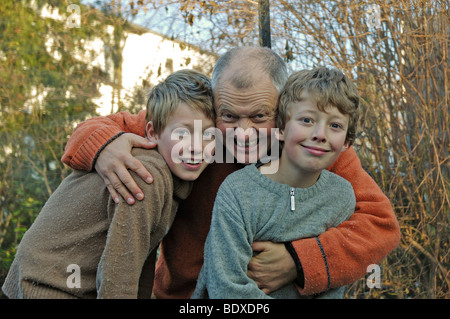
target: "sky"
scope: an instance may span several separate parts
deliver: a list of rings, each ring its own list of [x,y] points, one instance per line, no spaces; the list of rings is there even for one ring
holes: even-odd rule
[[[135,24],[139,25],[167,36],[181,40],[194,45],[199,45],[202,40],[210,36],[207,30],[208,25],[212,23],[206,19],[197,19],[193,26],[189,26],[184,20],[184,18],[177,10],[179,9],[168,6],[166,8],[155,10],[148,10],[146,13],[141,11],[129,21]],[[80,0],[85,5],[90,4],[96,6],[96,3],[103,1],[95,0]],[[129,0],[123,0],[122,3],[124,7],[128,8]]]

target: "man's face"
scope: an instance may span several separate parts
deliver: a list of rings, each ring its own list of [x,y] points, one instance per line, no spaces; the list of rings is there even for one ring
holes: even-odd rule
[[[214,91],[214,103],[217,115],[216,126],[222,132],[227,151],[232,154],[239,162],[247,164],[255,162],[262,156],[266,155],[271,143],[271,132],[275,125],[275,116],[277,104],[278,93],[269,76],[258,70],[253,70],[253,83],[250,87],[238,89],[233,83],[231,79],[233,70],[229,70],[224,72]]]

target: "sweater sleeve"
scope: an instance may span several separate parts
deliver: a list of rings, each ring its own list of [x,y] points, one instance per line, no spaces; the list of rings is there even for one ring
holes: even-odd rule
[[[152,258],[151,251],[151,242],[155,240],[153,236],[154,230],[162,219],[163,208],[167,203],[166,191],[168,182],[168,176],[161,174],[159,170],[154,169],[150,172],[159,178],[152,184],[141,184],[147,195],[146,200],[137,202],[131,206],[122,200],[115,207],[114,211],[108,211],[110,223],[105,247],[100,260],[97,271],[97,292],[98,298],[136,298],[140,295],[150,295],[153,282],[153,278],[149,278],[145,283],[149,287],[143,287],[142,273],[146,268],[148,258]]]
[[[63,163],[74,169],[87,171],[91,171],[94,167],[96,158],[101,151],[105,147],[117,137],[124,133],[133,133],[145,137],[146,111],[142,110],[137,115],[133,115],[128,112],[121,112],[104,117],[97,117],[89,119],[79,124],[66,144],[65,151],[61,159]]]
[[[322,292],[329,288],[333,288],[349,284],[366,274],[368,265],[378,263],[398,245],[400,238],[399,225],[388,198],[383,193],[372,178],[364,171],[354,149],[351,148],[342,153],[330,170],[344,178],[352,184],[357,201],[355,211],[349,220],[334,228],[330,228],[317,238],[308,238],[291,242],[299,258],[304,276],[304,286],[299,290],[302,295],[308,295]]]
[[[255,282],[247,276],[247,266],[252,256],[251,242],[253,241],[247,230],[235,197],[233,194],[233,188],[225,182],[221,187],[216,198],[210,230],[205,245],[204,268],[202,271],[206,277],[206,284],[208,297],[212,299],[245,298],[271,298],[260,290]]]

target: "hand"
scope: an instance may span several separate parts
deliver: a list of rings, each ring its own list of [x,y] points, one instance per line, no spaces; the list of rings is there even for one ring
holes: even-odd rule
[[[256,282],[258,286],[264,293],[268,294],[278,289],[295,280],[297,275],[297,270],[294,261],[283,243],[275,243],[267,241],[263,242],[254,242],[252,246],[253,251],[260,252],[259,254],[251,258],[248,268],[247,275]]]
[[[96,171],[103,179],[112,197],[117,204],[119,201],[119,194],[131,205],[135,203],[135,199],[130,192],[140,201],[145,197],[142,191],[138,186],[128,171],[130,169],[138,174],[142,179],[148,183],[153,183],[153,178],[141,162],[131,155],[131,150],[133,147],[152,148],[156,147],[156,144],[151,142],[145,138],[131,133],[125,133],[116,139],[103,149],[97,159],[95,166]]]

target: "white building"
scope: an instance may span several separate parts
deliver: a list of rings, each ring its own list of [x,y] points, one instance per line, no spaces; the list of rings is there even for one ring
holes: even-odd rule
[[[180,41],[171,39],[155,32],[134,26],[132,31],[127,32],[122,54],[123,59],[121,71],[121,82],[120,99],[122,104],[126,106],[133,102],[133,95],[144,86],[149,87],[153,86],[173,72],[178,70],[187,68],[199,70],[207,75],[211,75],[212,70],[218,56],[203,51],[199,48]],[[113,86],[102,83],[99,88],[102,96],[94,101],[99,107],[98,112],[102,115],[109,114],[117,111],[119,96],[113,96]],[[105,46],[101,49],[104,60],[104,70],[111,66],[104,54]],[[107,70],[111,75],[114,70]]]
[[[110,44],[103,39],[86,40],[82,48],[73,54],[83,61],[108,73],[110,79],[110,83],[98,83],[101,96],[93,101],[98,105],[97,112],[101,115],[106,115],[116,112],[121,104],[125,109],[135,102],[134,97],[137,91],[150,88],[175,71],[186,68],[198,70],[209,76],[218,57],[214,54],[205,51],[198,47],[189,44],[163,35],[136,25],[129,25],[123,35],[123,42],[118,45],[122,50],[122,64],[118,75],[114,70],[114,65],[112,61]],[[52,9],[45,5],[41,11],[41,16],[61,20],[66,19],[68,28],[84,26],[76,19],[80,11],[71,11],[68,6],[68,13],[59,13],[57,9]],[[111,39],[115,28],[111,25],[103,25],[99,22],[98,25],[88,27],[103,27]],[[47,50],[51,54],[52,40],[50,37],[47,41]],[[54,58],[58,60],[58,53],[54,52]],[[97,11],[100,17],[101,12]]]

